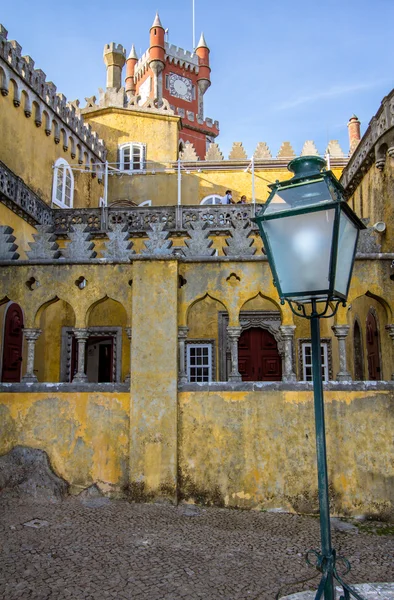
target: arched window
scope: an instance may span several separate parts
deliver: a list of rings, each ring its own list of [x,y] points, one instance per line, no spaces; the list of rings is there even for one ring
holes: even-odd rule
[[[71,168],[65,159],[60,158],[55,162],[53,178],[52,203],[62,208],[73,208],[74,178]]]
[[[147,200],[145,201],[144,201],[137,205],[140,207],[149,206],[153,205],[151,200]]]
[[[121,171],[142,171],[146,169],[146,148],[145,144],[139,143],[128,143],[120,146],[119,149],[119,167]]]
[[[211,205],[216,205],[221,204],[222,200],[222,197],[219,195],[214,194],[206,197],[199,203],[202,205],[206,205],[204,204]]]
[[[361,329],[357,320],[354,323],[354,328],[353,332],[354,340],[353,346],[354,356],[354,378],[356,381],[360,381],[364,380],[364,362],[363,343],[362,338]]]

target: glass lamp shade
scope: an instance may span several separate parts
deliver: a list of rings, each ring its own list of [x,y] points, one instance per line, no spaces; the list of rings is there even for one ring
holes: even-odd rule
[[[275,284],[282,299],[294,300],[298,303],[307,303],[313,301],[346,300],[353,267],[359,232],[365,226],[350,208],[344,199],[342,187],[331,172],[320,172],[325,160],[318,157],[301,157],[291,162],[288,168],[296,174],[291,180],[272,185],[272,192],[264,208],[255,218],[257,222],[274,278]]]

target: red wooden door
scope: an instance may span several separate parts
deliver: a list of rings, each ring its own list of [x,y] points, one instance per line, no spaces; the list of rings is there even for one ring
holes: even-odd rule
[[[2,374],[1,381],[11,383],[20,382],[21,376],[22,351],[23,345],[23,315],[20,306],[13,302],[8,308],[5,317],[4,338],[3,353]]]
[[[274,336],[264,329],[258,328],[251,328],[243,332],[240,337],[238,346],[239,360],[239,370],[243,381],[280,381],[282,377],[282,370],[281,359]]]
[[[367,318],[366,333],[367,356],[369,380],[380,380],[381,378],[380,351],[379,353],[379,337],[376,319],[373,313],[369,312]]]

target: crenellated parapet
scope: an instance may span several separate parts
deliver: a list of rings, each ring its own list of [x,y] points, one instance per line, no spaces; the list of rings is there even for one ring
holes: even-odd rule
[[[171,45],[166,42],[165,45],[165,59],[170,63],[178,66],[186,70],[194,71],[197,75],[199,71],[199,62],[197,54],[191,52],[183,49],[172,44]]]
[[[33,118],[34,122],[37,127],[43,126],[48,137],[52,135],[56,144],[61,142],[65,151],[70,147],[71,155],[73,159],[78,156],[80,164],[85,161],[97,163],[105,161],[107,152],[104,141],[99,138],[96,132],[92,131],[91,126],[84,123],[79,107],[78,101],[68,102],[66,98],[62,93],[58,93],[54,83],[46,81],[46,75],[42,70],[34,68],[34,60],[29,56],[22,56],[22,47],[14,40],[8,40],[8,31],[0,24],[0,91],[2,96],[13,94],[12,100],[16,108],[22,107],[26,118]]]
[[[220,162],[223,167],[228,163],[249,163],[253,158],[256,164],[262,162],[266,166],[273,165],[271,166],[287,165],[287,163],[298,155],[293,148],[290,142],[286,141],[281,144],[276,156],[273,156],[266,142],[259,142],[252,156],[249,157],[242,143],[243,142],[234,142],[227,159],[225,159],[218,143],[212,143],[208,146],[204,161],[202,161],[197,157],[193,143],[188,143],[188,150],[182,159],[188,162],[192,162],[192,156],[196,155],[195,160],[201,163],[205,161],[210,162]],[[299,156],[312,155],[327,157],[329,155],[331,165],[337,167],[345,167],[348,161],[348,159],[339,144],[338,140],[331,140],[325,150],[321,155],[315,144],[311,139],[304,143]],[[205,122],[209,122],[208,126],[219,127],[216,121],[212,124],[208,118]],[[177,114],[183,116],[178,108]]]
[[[353,148],[351,148],[352,153],[347,166],[343,172],[341,181],[350,196],[353,193],[366,172],[367,172],[374,163],[377,170],[382,171],[385,165],[387,156],[394,157],[394,88],[382,101],[379,109],[376,114],[372,118],[367,129],[359,143],[356,135],[353,140],[350,134],[351,142],[355,142]],[[354,128],[360,126],[356,117],[352,117],[350,121]]]

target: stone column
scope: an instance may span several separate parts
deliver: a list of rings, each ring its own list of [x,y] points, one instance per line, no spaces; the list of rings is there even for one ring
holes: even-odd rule
[[[238,341],[242,331],[242,328],[239,326],[228,326],[227,329],[228,336],[230,340],[231,362],[231,371],[229,375],[229,381],[235,382],[243,380],[238,370]]]
[[[131,360],[131,352],[132,334],[132,328],[130,327],[128,327],[124,329],[130,342],[130,362]],[[131,377],[130,374],[130,369],[129,371],[125,378],[124,383],[129,384],[130,384]]]
[[[87,377],[85,373],[85,350],[86,342],[89,336],[89,329],[73,329],[73,333],[77,341],[78,349],[77,372],[72,380],[73,383],[82,383],[88,381]]]
[[[41,329],[31,328],[26,328],[22,331],[27,342],[27,359],[26,372],[21,381],[25,383],[28,382],[37,382],[37,378],[34,372],[35,350],[35,346],[36,342],[42,331]]]
[[[390,337],[394,345],[394,324],[390,324],[386,326],[386,330],[387,330]],[[394,371],[391,376],[391,379],[394,380]],[[394,353],[394,347],[393,349],[393,355]]]
[[[178,264],[176,260],[156,258],[148,261],[142,260],[133,262],[132,327],[133,342],[132,346],[130,396],[130,454],[129,471],[130,499],[145,499],[177,501],[178,451],[178,325],[177,321],[178,309]],[[147,299],[147,290],[149,290],[149,303]]]
[[[334,333],[338,340],[338,344],[339,360],[340,369],[336,377],[336,381],[350,381],[353,379],[347,369],[346,339],[350,328],[348,325],[337,325],[331,327]]]
[[[187,326],[178,326],[178,340],[179,362],[179,383],[187,383],[188,381],[186,366],[185,355],[185,341],[187,337],[189,329]]]
[[[294,333],[296,326],[292,325],[287,326],[280,326],[280,330],[283,341],[283,346],[284,352],[282,370],[282,382],[296,382],[296,375],[293,369],[293,355]]]

